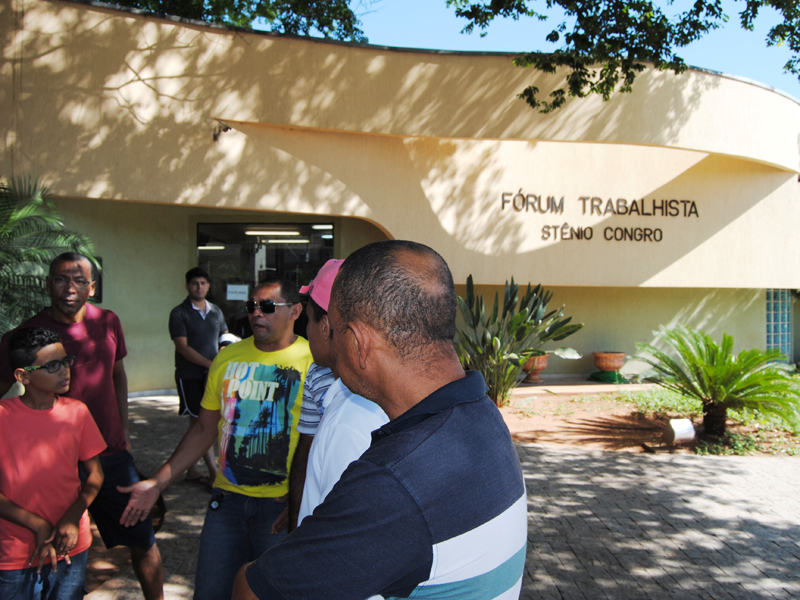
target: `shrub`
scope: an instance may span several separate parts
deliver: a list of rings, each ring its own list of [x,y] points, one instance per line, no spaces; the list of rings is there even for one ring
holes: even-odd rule
[[[466,298],[458,297],[458,306],[465,324],[458,330],[455,345],[464,367],[481,372],[489,388],[488,395],[499,407],[507,404],[511,389],[519,382],[523,366],[530,357],[548,354],[540,348],[547,342],[562,340],[582,328],[583,324],[570,324],[571,317],[563,318],[564,308],[546,312],[553,292],[547,292],[539,285],[532,289],[529,283],[524,297],[519,302],[519,287],[512,278],[510,283],[506,282],[502,306],[496,293],[491,313],[486,314],[483,296],[475,296],[472,276],[469,275],[466,286]],[[570,348],[560,348],[549,352],[565,358],[580,358],[580,354]]]

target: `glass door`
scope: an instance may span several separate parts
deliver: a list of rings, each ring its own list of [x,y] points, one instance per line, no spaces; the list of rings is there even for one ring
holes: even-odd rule
[[[207,299],[219,306],[225,316],[229,331],[241,337],[246,337],[251,334],[244,305],[251,289],[258,282],[268,277],[277,276],[293,281],[299,286],[306,285],[328,259],[333,258],[333,225],[329,223],[260,224],[250,223],[198,223],[197,228],[197,264],[208,272],[211,279],[211,289]],[[305,317],[296,322],[295,333],[305,336]]]

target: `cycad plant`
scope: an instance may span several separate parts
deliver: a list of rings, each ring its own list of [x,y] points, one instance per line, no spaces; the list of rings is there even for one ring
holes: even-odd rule
[[[462,363],[465,367],[481,372],[489,388],[488,395],[500,407],[507,403],[511,390],[519,381],[523,366],[530,357],[548,354],[540,348],[545,342],[562,340],[582,328],[583,324],[569,324],[572,317],[563,318],[564,308],[546,312],[553,292],[547,292],[539,285],[532,289],[529,283],[524,297],[519,301],[519,287],[513,279],[505,284],[504,298],[501,305],[496,293],[491,313],[486,314],[483,296],[475,296],[472,276],[469,275],[466,286],[466,298],[458,297],[458,304],[464,323],[458,330],[455,345]],[[558,348],[550,352],[565,358],[581,358],[580,354],[570,348]]]
[[[648,364],[653,369],[644,374],[644,380],[693,398],[702,401],[704,435],[724,436],[726,432],[727,409],[754,408],[765,414],[777,414],[793,428],[797,429],[800,404],[800,387],[793,375],[795,368],[780,362],[786,358],[777,350],[762,351],[757,349],[745,350],[737,354],[733,353],[733,338],[724,333],[721,345],[716,344],[706,333],[680,325],[671,329],[663,327],[654,334],[668,345],[678,358],[647,344],[637,344],[637,354],[634,358]]]
[[[85,236],[64,230],[63,223],[48,198],[48,190],[33,179],[20,177],[6,185],[0,182],[0,334],[9,330],[47,304],[44,280],[49,262],[58,254],[69,251],[79,252],[94,260],[92,243]]]

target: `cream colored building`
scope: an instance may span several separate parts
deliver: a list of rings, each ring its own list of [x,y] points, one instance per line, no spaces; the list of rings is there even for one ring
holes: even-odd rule
[[[513,67],[510,55],[406,50],[276,36],[158,18],[101,6],[52,0],[7,0],[0,5],[0,29],[4,43],[0,95],[0,175],[35,174],[49,184],[68,226],[93,237],[104,265],[102,306],[119,313],[129,345],[127,365],[132,390],[173,388],[172,346],[166,330],[168,311],[184,297],[182,274],[205,255],[198,227],[234,223],[260,226],[332,224],[329,253],[341,258],[367,242],[389,238],[412,239],[432,246],[447,259],[459,284],[470,274],[491,294],[508,279],[545,284],[585,328],[566,342],[586,356],[580,361],[551,360],[547,374],[587,375],[592,372],[591,351],[634,351],[635,341],[651,342],[658,326],[680,323],[701,327],[718,339],[724,331],[735,337],[737,349],[783,345],[793,361],[791,290],[800,287],[800,182],[800,103],[772,89],[722,75],[694,70],[680,76],[649,70],[639,76],[634,93],[570,102],[555,114],[539,115],[515,96],[530,83],[546,94],[559,82],[553,76]],[[783,290],[783,304],[767,303],[767,290]]]

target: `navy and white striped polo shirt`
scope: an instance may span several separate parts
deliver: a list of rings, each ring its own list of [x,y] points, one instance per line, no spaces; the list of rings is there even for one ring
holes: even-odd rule
[[[373,443],[360,459],[351,464],[326,499],[285,541],[267,552],[247,570],[247,582],[259,598],[343,598],[364,599],[377,594],[386,598],[518,598],[525,561],[527,530],[526,495],[519,460],[499,411],[485,395],[486,386],[479,372],[472,372],[440,389],[396,419],[373,433]]]

